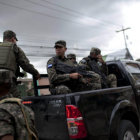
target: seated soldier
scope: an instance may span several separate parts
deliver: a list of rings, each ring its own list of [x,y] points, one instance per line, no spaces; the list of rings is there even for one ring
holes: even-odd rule
[[[69,54],[68,53],[67,58],[72,61],[75,65],[76,67],[78,64],[76,60],[76,55],[74,54]]]
[[[60,40],[56,42],[54,47],[56,52],[56,56],[50,59],[49,60],[47,64],[47,68],[48,76],[51,86],[51,93],[54,94],[65,94],[67,93],[80,91],[89,90],[89,88],[86,83],[85,85],[85,80],[83,80],[82,75],[77,72],[74,71],[70,73],[63,73],[61,69],[63,69],[63,71],[67,68],[65,67],[71,66],[71,68],[73,68],[75,67],[73,63],[68,59],[65,57],[65,53],[67,49],[66,46],[66,42],[62,40]],[[99,75],[96,76],[97,80],[96,84],[99,86],[94,88],[98,89],[101,88],[100,79]],[[63,67],[61,67],[60,66],[58,70],[58,64],[62,64],[61,66],[63,65]],[[53,89],[55,89],[55,92],[53,92]]]
[[[12,95],[8,94],[9,91],[13,81],[13,74],[11,71],[5,70],[6,71],[2,70],[4,71],[0,71],[0,140],[38,140],[37,132],[36,132],[34,124],[34,115],[31,109],[21,104],[21,99],[16,98],[12,98]]]
[[[79,65],[83,65],[86,66],[86,69],[94,72],[100,75],[101,77],[102,88],[104,88],[111,87],[109,88],[117,87],[117,79],[115,75],[113,74],[109,74],[108,76],[108,68],[105,62],[102,57],[101,52],[101,50],[97,48],[93,47],[94,48],[91,48],[90,54],[89,56],[82,59],[79,63]]]

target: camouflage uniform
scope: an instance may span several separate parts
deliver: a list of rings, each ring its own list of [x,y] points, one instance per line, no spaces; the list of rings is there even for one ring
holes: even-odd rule
[[[84,77],[82,78],[83,84],[84,82],[87,86],[88,90],[93,89],[91,90],[101,89],[101,80],[100,76],[96,73],[92,71],[88,71],[92,76],[92,78]],[[74,54],[69,54],[68,53],[67,58],[72,61],[73,62],[75,66],[78,66],[79,65],[76,60],[76,55]],[[73,58],[75,61],[73,61],[71,59]]]
[[[13,78],[13,74],[11,71],[7,70],[4,71],[0,70],[0,139],[5,136],[8,135],[12,135],[14,138],[14,140],[38,140],[38,138],[36,130],[34,124],[34,115],[31,109],[21,104],[21,100],[16,98],[12,98],[12,95],[6,94],[10,88],[10,86],[12,83]],[[3,84],[7,84],[9,85],[7,88],[3,86],[5,85]],[[29,128],[27,128],[27,124],[28,123]],[[29,138],[29,135],[31,135],[31,138]],[[6,93],[4,92],[6,89]],[[23,112],[25,113],[23,116]],[[26,118],[26,120],[25,122],[25,116]],[[29,132],[30,129],[30,134]],[[19,102],[19,104],[17,103]],[[18,99],[18,102],[17,101]]]
[[[78,64],[76,60],[76,55],[74,54],[67,54],[67,58],[72,61],[73,61],[74,65],[77,66]],[[72,60],[73,58],[74,60],[75,61]]]
[[[70,74],[61,74],[58,70],[57,72],[55,65],[56,67],[56,59],[62,63],[66,64],[70,66],[75,66],[74,63],[67,58],[65,57],[63,58],[56,56],[50,59],[49,60],[47,64],[47,70],[49,79],[51,86],[51,93],[54,94],[66,94],[72,92],[84,91],[85,90],[95,89],[94,84],[90,85],[86,78],[72,79],[70,78]],[[100,79],[98,79],[99,81],[100,84]],[[102,88],[100,87],[102,86],[98,87],[98,88]],[[64,46],[66,45],[61,44]],[[100,77],[95,77],[98,78]]]
[[[87,67],[85,68],[89,71],[93,71],[92,66],[91,68],[90,62],[92,61],[94,65],[98,70],[99,71],[95,73],[97,73],[102,77],[100,74],[100,73],[104,74],[105,77],[105,81],[104,81],[108,86],[109,87],[113,87],[111,88],[116,87],[117,87],[117,79],[115,75],[113,74],[109,74],[108,76],[108,70],[107,66],[105,62],[103,63],[97,62],[99,61],[95,59],[90,56],[83,58],[79,63],[79,65],[83,65]],[[93,48],[92,47],[91,52],[95,52],[95,54],[97,54],[101,52],[98,48]],[[103,81],[100,83],[103,83],[104,78],[103,80],[101,77],[101,81]],[[103,84],[102,87],[103,88],[104,88]]]
[[[2,42],[4,43],[0,43],[0,47],[3,46],[8,46],[6,45],[10,46],[9,45],[13,46],[14,44],[13,50],[15,54],[16,60],[16,70],[14,71],[13,71],[15,75],[14,80],[13,78],[13,83],[11,87],[10,93],[13,94],[14,97],[20,97],[20,94],[16,87],[17,86],[16,83],[17,82],[16,75],[17,75],[16,72],[17,70],[19,65],[24,71],[25,71],[35,76],[39,75],[38,71],[36,70],[32,64],[30,64],[30,62],[23,51],[22,50],[22,49],[17,46],[17,45],[7,41]],[[3,34],[6,35],[10,32],[13,36],[14,33],[15,37],[16,37],[15,33],[11,31],[7,31]]]
[[[17,103],[13,102],[7,102],[0,104],[0,126],[1,130],[0,131],[0,139],[3,136],[7,135],[11,135],[14,136],[14,140],[29,140],[29,133],[26,126],[27,126],[25,120],[24,121],[23,111],[22,113],[21,108]],[[31,109],[23,105],[22,106],[23,108],[25,113],[28,120],[28,124],[30,128],[35,134],[37,136],[37,133],[35,129],[34,122],[34,115]],[[36,138],[31,138],[32,140],[36,140],[34,139]],[[10,99],[15,99],[13,98],[12,98]]]
[[[48,76],[51,86],[52,90],[54,87],[56,90],[56,94],[66,94],[72,92],[70,88],[67,86],[66,87],[66,82],[67,84],[70,80],[69,74],[58,74],[58,73],[55,68],[55,58],[52,58],[48,60],[47,67]],[[69,60],[65,57],[64,59],[60,58],[56,56],[56,59],[58,59],[63,62],[63,63],[68,64],[71,66],[74,66],[74,64]]]

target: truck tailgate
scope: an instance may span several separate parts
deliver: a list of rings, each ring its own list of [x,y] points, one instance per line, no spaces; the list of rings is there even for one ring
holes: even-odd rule
[[[32,108],[35,114],[35,124],[38,131],[40,140],[67,140],[69,139],[67,127],[67,123],[65,109],[65,97],[64,95],[60,96],[55,96],[51,95],[51,96],[30,97],[25,98],[24,101],[31,101],[32,103],[27,105],[30,106]],[[25,103],[26,105],[26,102]]]

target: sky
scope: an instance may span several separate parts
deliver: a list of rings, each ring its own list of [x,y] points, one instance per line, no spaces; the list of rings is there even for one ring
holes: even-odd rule
[[[37,69],[42,73],[46,73],[46,64],[47,60],[55,54],[53,46],[56,41],[62,39],[66,41],[68,50],[67,53],[76,53],[78,60],[88,55],[91,47],[99,47],[102,51],[102,56],[119,50],[125,48],[124,37],[122,32],[115,32],[125,28],[131,28],[125,31],[126,36],[127,46],[129,48],[130,52],[135,59],[139,58],[140,51],[139,47],[140,41],[139,37],[140,33],[140,20],[139,16],[140,10],[140,0],[0,0],[0,41],[2,41],[2,37],[3,31],[9,29],[15,31],[17,35],[18,41],[18,46],[22,48],[25,52],[27,56]]]

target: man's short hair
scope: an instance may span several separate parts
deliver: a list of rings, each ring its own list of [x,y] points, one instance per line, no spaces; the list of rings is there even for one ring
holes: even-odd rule
[[[62,40],[57,40],[59,41],[55,42],[55,44],[54,49],[56,46],[65,47],[66,49],[66,41]]]
[[[13,36],[16,40],[17,42],[18,40],[16,36],[16,33],[10,30],[6,30],[3,34],[3,40],[7,39],[11,39]]]

